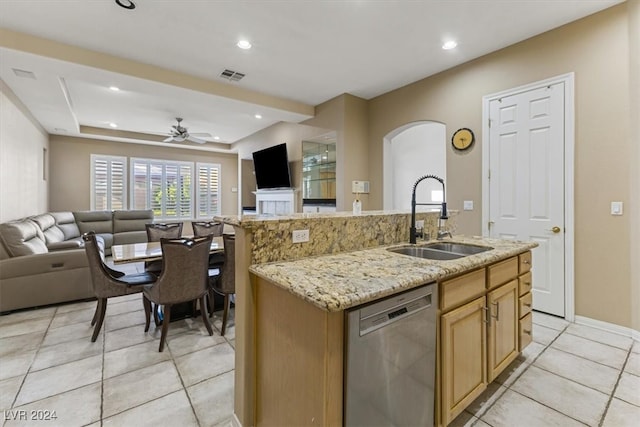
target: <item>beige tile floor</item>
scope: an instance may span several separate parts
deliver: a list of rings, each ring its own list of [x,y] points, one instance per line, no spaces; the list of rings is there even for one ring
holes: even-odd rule
[[[89,341],[92,330],[90,323],[96,302],[75,303],[0,316],[0,408],[3,426],[27,425],[66,426],[205,426],[230,425],[233,409],[234,339],[233,313],[226,337],[220,337],[221,318],[217,312],[214,319],[214,335],[209,337],[200,318],[172,322],[166,349],[162,354],[157,351],[160,331],[152,326],[149,334],[143,331],[144,315],[140,294],[110,300],[103,330],[95,344]],[[464,412],[451,424],[457,426],[636,426],[640,425],[640,344],[628,338],[568,322],[548,315],[534,313],[534,341],[512,365]],[[11,419],[20,416],[46,415],[48,411],[54,411],[58,419],[48,422]]]

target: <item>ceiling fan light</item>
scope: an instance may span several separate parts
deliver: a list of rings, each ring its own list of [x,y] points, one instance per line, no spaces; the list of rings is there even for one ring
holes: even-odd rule
[[[242,39],[237,42],[237,47],[246,50],[250,49],[252,46],[252,44],[247,40]]]
[[[136,8],[136,5],[130,0],[115,0],[115,3],[123,8],[130,10],[132,10]]]

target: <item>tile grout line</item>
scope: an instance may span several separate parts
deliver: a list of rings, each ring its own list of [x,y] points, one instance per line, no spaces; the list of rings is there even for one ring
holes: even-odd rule
[[[523,374],[529,370],[529,369],[534,363],[565,331],[568,327],[570,323],[564,326],[564,327],[554,339],[549,342],[539,354],[534,357],[534,358],[518,376],[513,380],[509,386],[501,385],[505,387],[505,391],[486,408],[478,415],[473,415],[477,418],[472,424],[473,427],[479,421],[486,422],[480,418],[485,415],[490,411],[500,398],[502,398],[507,391],[511,390],[511,388]],[[537,401],[527,396],[524,396],[544,406],[541,402],[537,402]],[[550,408],[557,412],[563,414],[555,409]],[[520,394],[516,391],[512,390],[514,392]],[[544,326],[543,324],[538,326]]]
[[[32,360],[23,378],[16,394],[11,404],[10,408],[14,408],[19,395],[26,381],[27,376],[31,373],[31,369],[42,347],[42,345],[58,310],[57,306],[53,313],[38,345],[36,349]],[[27,404],[32,402],[28,402]]]
[[[623,365],[618,375],[618,377],[605,407],[605,409],[601,417],[600,421],[598,425],[600,427],[604,424],[604,421],[608,412],[618,386],[627,364],[630,357],[631,351],[633,347],[633,342],[631,347],[628,351],[627,356]]]

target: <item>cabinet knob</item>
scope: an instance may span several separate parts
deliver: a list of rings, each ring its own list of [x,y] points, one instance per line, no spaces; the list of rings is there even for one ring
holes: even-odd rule
[[[523,332],[524,333],[528,335],[531,335],[531,331],[529,330],[524,329]]]

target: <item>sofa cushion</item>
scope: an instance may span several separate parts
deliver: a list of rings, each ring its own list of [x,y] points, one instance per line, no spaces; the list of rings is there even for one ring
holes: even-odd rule
[[[64,240],[68,240],[73,239],[80,238],[81,235],[78,227],[75,221],[75,218],[72,212],[67,211],[63,212],[53,212],[49,214],[54,217],[57,227],[63,232],[64,236]],[[82,239],[79,240],[82,242]]]
[[[17,221],[0,224],[0,237],[5,248],[10,256],[14,257],[28,255],[44,253],[48,252],[43,235],[38,225],[34,222],[30,220],[25,220],[21,221]]]
[[[80,233],[86,233],[93,230],[96,234],[111,234],[113,231],[112,211],[80,211],[78,212],[73,212],[74,217],[78,226]]]
[[[65,239],[64,233],[57,227],[55,223],[55,218],[51,215],[47,213],[31,217],[30,219],[38,225],[44,236],[46,245],[48,246],[54,244],[64,241]]]
[[[57,242],[47,243],[47,247],[49,251],[67,250],[72,249],[80,249],[84,247],[84,243],[81,237],[76,238]]]
[[[119,211],[114,211],[113,216],[113,232],[116,233],[141,231],[141,232],[146,233],[145,228],[145,224],[149,223],[153,223],[154,217],[153,210],[123,210]]]

